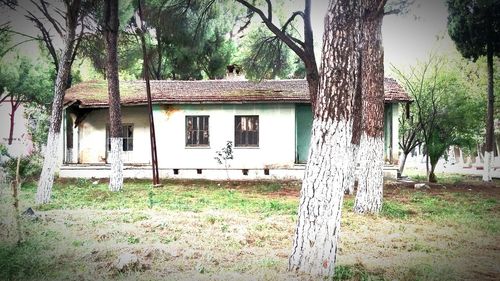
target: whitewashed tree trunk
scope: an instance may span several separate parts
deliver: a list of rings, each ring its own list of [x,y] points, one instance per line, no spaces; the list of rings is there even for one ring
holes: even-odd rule
[[[358,213],[377,213],[381,210],[383,195],[383,169],[379,168],[383,166],[383,155],[384,141],[382,137],[376,137],[376,138],[363,134],[361,138],[361,146],[358,155],[359,164],[358,181],[358,187],[355,200],[354,211]]]
[[[340,229],[341,213],[345,186],[354,184],[354,163],[352,156],[354,147],[351,142],[352,122],[346,121],[335,122],[319,120],[314,120],[313,125],[311,146],[300,198],[299,216],[293,250],[289,263],[289,268],[293,270],[300,270],[314,275],[333,276]]]
[[[352,153],[352,159],[354,159],[354,167],[353,174],[354,178],[353,180],[353,184],[346,186],[344,193],[348,195],[353,195],[355,191],[355,184],[357,177],[358,179],[359,169],[357,172],[357,169],[359,161],[357,160],[359,156],[359,151],[361,143],[353,143],[353,146],[351,151]]]
[[[109,154],[111,167],[109,182],[109,191],[118,191],[122,189],[123,183],[122,145],[122,135],[121,108],[120,99],[117,46],[119,24],[118,11],[118,0],[108,0],[104,2],[104,11],[105,19],[104,32],[106,41],[107,61],[106,70],[108,81],[109,110],[110,130],[110,135],[111,149]]]
[[[384,75],[382,37],[381,33],[383,14],[384,10],[381,1],[369,0],[362,0],[362,14],[363,16],[361,25],[362,33],[362,46],[361,50],[362,72],[362,130],[361,143],[357,158],[359,162],[358,181],[358,187],[355,202],[354,211],[358,213],[378,213],[382,207],[383,185],[383,153],[384,147],[383,132],[384,104]]]
[[[38,182],[37,191],[35,199],[36,204],[44,204],[50,202],[51,195],[54,176],[57,166],[59,147],[59,138],[61,130],[63,103],[65,91],[67,87],[67,82],[70,74],[74,50],[77,22],[79,15],[81,0],[76,0],[66,4],[66,30],[65,43],[56,77],[55,90],[52,106],[52,111],[46,148],[44,155],[44,160],[41,174]]]
[[[483,181],[488,182],[492,181],[492,172],[491,174],[493,163],[493,158],[494,153],[493,151],[489,152],[490,151],[485,151],[484,156],[484,167],[482,179]]]
[[[111,144],[111,148],[109,156],[110,158],[110,163],[111,167],[110,171],[109,186],[110,191],[118,191],[122,189],[123,183],[123,164],[121,154],[123,143],[123,138],[111,138],[110,140]]]
[[[400,160],[399,167],[399,171],[400,175],[403,175],[404,170],[405,166],[408,156],[408,154],[404,153],[402,153],[402,159]]]
[[[310,149],[301,191],[297,225],[292,252],[289,261],[289,270],[306,272],[314,275],[331,276],[334,272],[340,229],[340,223],[344,192],[354,181],[354,147],[359,141],[359,122],[354,122],[360,118],[360,61],[359,45],[360,36],[359,27],[360,9],[360,0],[331,0],[325,20],[325,29],[323,37],[322,63],[320,73],[320,85],[314,115]]]
[[[47,142],[44,152],[44,160],[41,175],[38,184],[36,196],[36,204],[44,204],[50,202],[51,196],[52,187],[55,173],[57,166],[59,139],[60,134],[58,131],[57,133],[52,130],[49,130]]]

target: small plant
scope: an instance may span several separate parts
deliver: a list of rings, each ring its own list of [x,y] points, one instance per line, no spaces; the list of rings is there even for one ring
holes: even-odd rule
[[[138,244],[140,241],[141,240],[137,237],[133,236],[129,236],[127,239],[127,242],[130,244]]]
[[[155,202],[154,199],[154,193],[151,189],[148,194],[148,208],[151,209],[152,209]]]
[[[218,163],[220,165],[224,165],[226,172],[227,178],[229,181],[229,175],[228,171],[230,164],[229,165],[229,160],[233,160],[234,159],[233,152],[233,145],[232,141],[227,141],[226,145],[220,150],[216,151],[216,155],[214,158]]]
[[[42,159],[41,155],[35,154],[28,156],[21,156],[20,160],[17,157],[12,157],[7,153],[5,148],[0,147],[0,158],[1,166],[6,174],[7,177],[11,179],[16,179],[17,165],[18,159],[19,161],[19,171],[20,183],[32,180],[36,180],[39,176],[41,172],[43,159]]]
[[[77,178],[75,184],[78,188],[84,188],[89,186],[90,185],[90,181],[88,179],[82,178]]]
[[[165,236],[167,237],[163,237],[160,239],[161,243],[165,244],[169,244],[170,243],[178,240],[178,237],[176,236]]]

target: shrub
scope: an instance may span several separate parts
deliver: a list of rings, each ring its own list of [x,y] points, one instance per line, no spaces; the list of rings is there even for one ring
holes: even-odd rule
[[[20,176],[21,180],[25,182],[25,181],[36,180],[39,176],[41,172],[42,168],[43,161],[41,156],[37,154],[34,154],[30,156],[22,156],[20,160],[19,171]],[[18,159],[13,157],[8,157],[1,165],[5,172],[7,176],[12,179],[16,177],[17,163]]]

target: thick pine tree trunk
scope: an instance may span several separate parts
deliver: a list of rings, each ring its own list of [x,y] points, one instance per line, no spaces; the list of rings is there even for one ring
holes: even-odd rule
[[[334,272],[340,227],[340,222],[344,191],[348,185],[352,185],[354,180],[353,137],[354,117],[361,112],[355,110],[355,103],[360,93],[358,89],[359,71],[359,0],[331,0],[325,20],[325,30],[323,40],[322,61],[319,92],[314,114],[310,151],[301,192],[298,219],[292,253],[289,260],[289,270],[306,272],[316,275],[332,276]]]
[[[41,174],[38,183],[36,196],[35,200],[36,204],[44,204],[50,202],[51,194],[55,171],[56,171],[58,158],[59,138],[61,130],[61,126],[64,96],[68,80],[71,70],[72,57],[74,49],[77,21],[80,8],[80,0],[75,0],[69,5],[67,5],[65,46],[63,50],[57,73],[54,97],[52,105],[52,110],[46,148],[44,152],[44,160]]]
[[[384,148],[383,129],[384,107],[384,74],[382,38],[381,32],[383,16],[383,9],[379,10],[380,1],[372,0],[362,0],[362,21],[361,25],[363,42],[361,54],[362,58],[362,114],[363,118],[362,125],[362,132],[360,148],[357,154],[358,164],[359,162],[358,185],[355,201],[354,211],[358,213],[378,213],[382,207],[383,191],[383,152]]]
[[[487,44],[487,57],[488,79],[488,98],[487,113],[486,136],[486,142],[485,147],[484,160],[483,181],[488,182],[492,181],[492,169],[494,154],[494,95],[493,68],[493,53],[492,49],[491,44]]]
[[[104,29],[106,42],[107,60],[107,66],[106,70],[108,85],[109,105],[110,137],[111,149],[109,154],[111,167],[109,183],[109,187],[110,191],[118,191],[122,189],[123,183],[123,164],[121,155],[123,143],[122,134],[121,109],[120,100],[118,69],[117,44],[119,24],[118,13],[118,0],[110,0],[105,2],[104,6],[105,24]]]

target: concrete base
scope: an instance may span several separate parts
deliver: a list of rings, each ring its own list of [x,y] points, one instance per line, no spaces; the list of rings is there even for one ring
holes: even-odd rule
[[[305,165],[295,165],[294,167],[288,168],[262,169],[237,169],[231,168],[226,171],[225,169],[193,169],[189,168],[185,169],[163,168],[158,169],[160,178],[179,179],[197,179],[220,180],[302,180],[305,168]],[[64,178],[97,178],[109,178],[110,169],[110,165],[71,164],[60,166],[59,173],[59,177]],[[152,179],[152,174],[151,165],[125,165],[123,173],[124,178],[139,179]],[[389,179],[397,179],[398,166],[384,166],[384,178]]]

